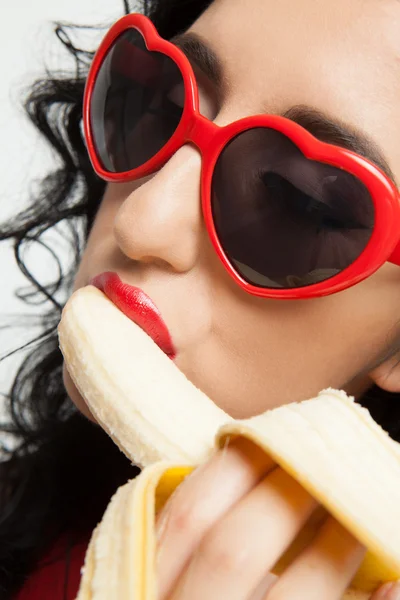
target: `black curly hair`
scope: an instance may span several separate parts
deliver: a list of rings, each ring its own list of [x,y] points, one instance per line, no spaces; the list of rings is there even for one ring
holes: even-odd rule
[[[77,411],[66,394],[62,378],[62,361],[56,330],[63,304],[70,293],[75,272],[104,192],[105,184],[95,175],[87,155],[81,130],[82,102],[86,75],[93,53],[79,48],[71,41],[72,25],[56,23],[55,33],[67,52],[74,57],[75,71],[68,76],[63,73],[47,73],[44,78],[34,83],[25,102],[25,108],[31,120],[53,149],[55,169],[43,179],[40,189],[30,200],[29,207],[0,227],[0,240],[13,240],[16,263],[29,283],[29,289],[19,296],[27,303],[45,303],[46,308],[40,315],[41,333],[23,348],[28,351],[17,373],[9,394],[5,397],[6,421],[0,424],[0,434],[13,434],[17,446],[12,450],[3,449],[4,458],[0,465],[0,600],[11,600],[46,549],[62,534],[68,534],[70,546],[92,530],[100,519],[114,490],[138,473],[105,433]],[[188,28],[207,7],[212,0],[144,0],[140,10],[152,19],[161,35],[168,39]],[[400,398],[375,386],[360,400],[392,437],[400,441]],[[58,262],[59,273],[58,280],[44,287],[29,270],[23,257],[24,249],[32,244],[43,244]],[[54,227],[70,246],[70,266],[63,268],[55,249],[42,237]],[[130,5],[124,0],[125,13],[131,12]]]

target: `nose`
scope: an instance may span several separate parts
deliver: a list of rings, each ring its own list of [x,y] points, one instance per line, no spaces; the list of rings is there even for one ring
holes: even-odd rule
[[[187,144],[179,149],[161,169],[128,195],[120,207],[114,220],[114,233],[117,243],[124,254],[134,261],[161,263],[178,272],[188,272],[195,264],[199,254],[202,228],[200,193],[201,155],[196,148]]]

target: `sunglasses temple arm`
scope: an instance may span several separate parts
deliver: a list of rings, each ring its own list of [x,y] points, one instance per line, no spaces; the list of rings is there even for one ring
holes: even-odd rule
[[[388,261],[389,262],[398,266],[400,266],[400,240],[399,240],[391,255],[389,256]]]

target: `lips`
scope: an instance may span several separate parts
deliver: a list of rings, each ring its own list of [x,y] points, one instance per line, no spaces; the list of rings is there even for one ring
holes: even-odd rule
[[[105,294],[117,307],[122,312],[144,330],[164,352],[173,360],[176,355],[176,351],[173,345],[170,334],[166,325],[163,320],[159,311],[153,302],[141,289],[122,282],[118,275],[113,272],[105,272],[91,279],[90,284],[95,286]]]

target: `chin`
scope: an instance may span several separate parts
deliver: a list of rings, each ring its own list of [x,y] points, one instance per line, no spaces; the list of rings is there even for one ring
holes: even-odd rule
[[[71,400],[82,414],[90,420],[95,423],[97,422],[85,401],[79,392],[70,376],[64,362],[63,367],[63,382],[68,395]]]

